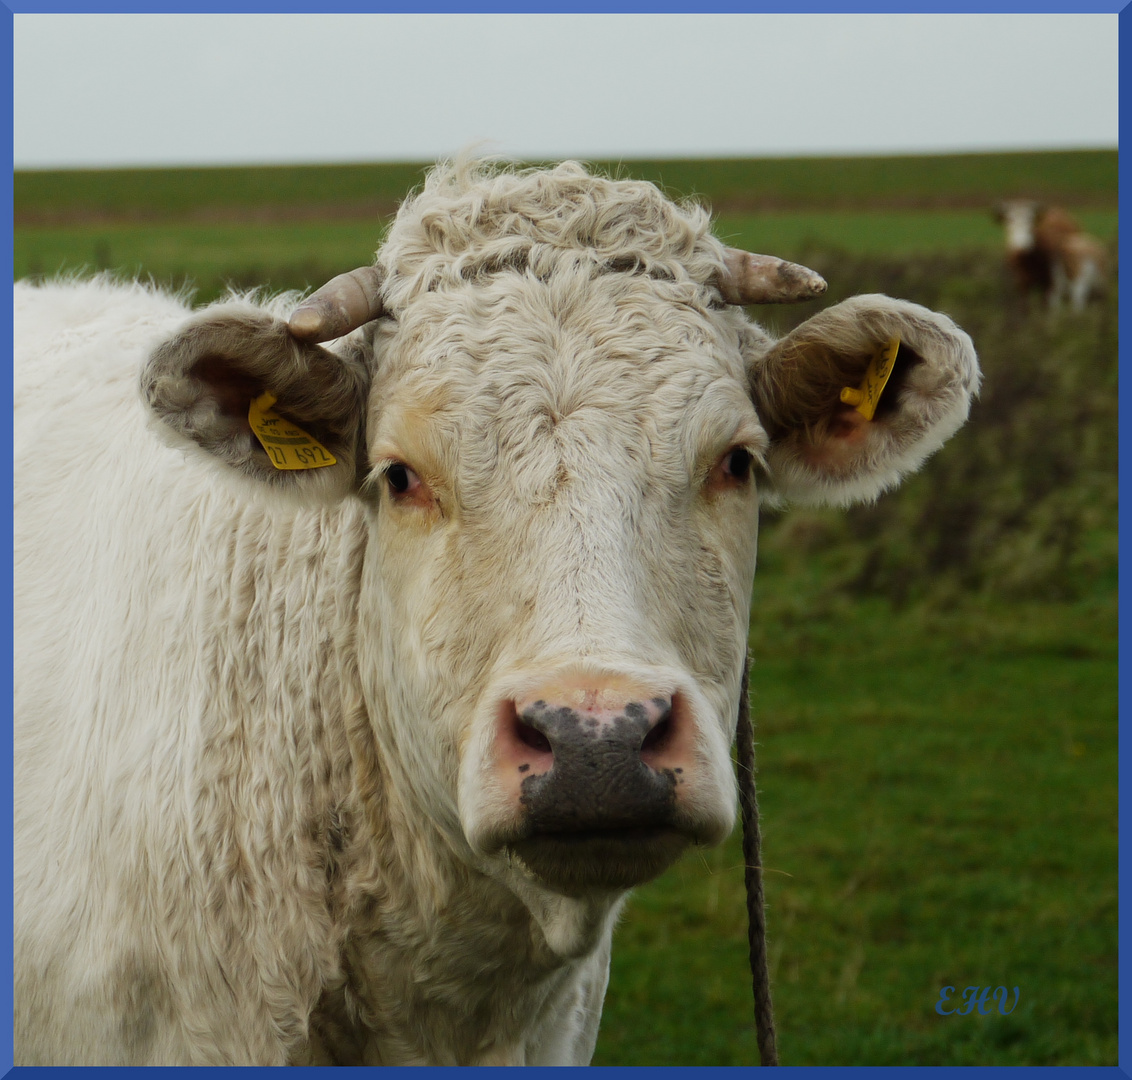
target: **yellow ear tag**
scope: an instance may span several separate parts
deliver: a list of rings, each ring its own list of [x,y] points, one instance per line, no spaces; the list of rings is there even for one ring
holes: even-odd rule
[[[899,337],[894,337],[878,350],[871,360],[859,388],[842,388],[840,395],[841,401],[854,407],[867,420],[872,420],[879,400],[893,369],[900,342]]]
[[[253,400],[250,405],[248,417],[252,430],[264,448],[275,467],[280,470],[301,470],[317,468],[336,464],[336,459],[316,440],[291,422],[278,415],[272,408],[277,399],[269,390]]]

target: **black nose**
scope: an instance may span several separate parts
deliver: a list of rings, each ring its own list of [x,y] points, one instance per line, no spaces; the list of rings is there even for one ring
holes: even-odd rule
[[[532,730],[532,738],[545,738],[554,758],[550,770],[522,781],[520,798],[532,833],[570,833],[662,827],[671,823],[677,782],[676,769],[652,769],[642,757],[642,749],[662,736],[669,722],[670,702],[627,703],[619,715],[599,717],[567,707],[537,701],[527,706],[519,716],[520,723]]]

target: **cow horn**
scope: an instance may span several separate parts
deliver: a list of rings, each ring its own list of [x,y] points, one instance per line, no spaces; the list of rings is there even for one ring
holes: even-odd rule
[[[336,276],[303,301],[292,314],[288,323],[288,329],[293,336],[306,341],[319,342],[340,337],[383,314],[384,309],[380,293],[381,273],[377,267],[365,266]]]
[[[827,283],[819,274],[803,266],[774,257],[756,254],[728,247],[724,251],[725,269],[720,275],[717,282],[725,302],[736,305],[802,302],[821,295],[827,289]]]

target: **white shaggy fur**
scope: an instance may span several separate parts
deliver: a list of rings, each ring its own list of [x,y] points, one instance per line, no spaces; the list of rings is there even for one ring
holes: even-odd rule
[[[573,164],[520,175],[467,165],[438,171],[403,209],[380,253],[387,317],[326,348],[296,345],[278,330],[288,302],[226,301],[195,314],[162,292],[100,279],[16,287],[15,1050],[17,1064],[586,1064],[595,1042],[622,888],[555,886],[512,856],[521,814],[493,756],[500,707],[557,678],[580,685],[654,687],[678,701],[689,758],[675,804],[683,843],[717,843],[733,826],[735,794],[729,755],[746,646],[760,485],[778,499],[870,499],[930,453],[962,422],[979,375],[969,340],[944,317],[885,298],[861,298],[824,313],[778,343],[718,298],[722,251],[702,210],[674,207],[649,185],[600,180]],[[267,471],[234,405],[265,385],[278,391],[280,410],[333,438],[340,464],[312,474]],[[889,409],[868,426],[845,420],[836,386],[859,379],[875,346],[895,331],[908,343],[908,369]],[[384,474],[404,462],[423,483],[417,500],[396,498]],[[749,480],[726,472],[735,448],[748,450],[758,470]]]

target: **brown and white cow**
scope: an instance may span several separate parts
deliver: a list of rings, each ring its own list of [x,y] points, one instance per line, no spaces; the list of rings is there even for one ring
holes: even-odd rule
[[[735,787],[729,755],[744,664],[760,500],[845,504],[872,499],[917,466],[963,423],[980,378],[972,342],[945,316],[884,296],[859,296],[818,314],[776,342],[745,315],[743,302],[810,295],[825,284],[804,269],[731,251],[710,235],[706,211],[674,205],[649,184],[596,178],[574,163],[529,173],[465,163],[438,168],[402,207],[374,264],[294,311],[295,298],[232,298],[196,311],[158,290],[101,279],[16,286],[15,1055],[18,1064],[588,1063],[594,1046],[607,978],[612,929],[628,889],[657,875],[691,845],[717,844],[733,827]],[[901,342],[893,374],[872,418],[840,401],[891,337]],[[333,456],[322,468],[275,468],[264,446],[305,466]]]
[[[1067,301],[1074,312],[1083,310],[1089,298],[1100,291],[1104,282],[1106,252],[1100,241],[1081,230],[1076,221],[1062,208],[1027,199],[1015,199],[1000,202],[995,210],[995,218],[1004,227],[1007,262],[1019,291],[1023,296],[1035,291],[1041,294],[1051,311],[1056,311]]]

